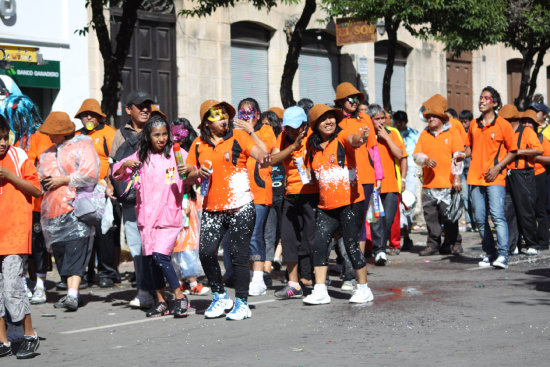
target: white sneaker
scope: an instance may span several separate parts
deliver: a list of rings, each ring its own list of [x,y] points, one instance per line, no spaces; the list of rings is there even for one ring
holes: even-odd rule
[[[228,296],[227,291],[222,297],[218,292],[214,292],[212,301],[210,305],[204,314],[205,318],[216,318],[224,315],[226,310],[230,310],[233,306],[233,301]]]
[[[481,268],[489,268],[491,267],[491,263],[489,257],[485,256],[479,263],[478,261],[478,266]]]
[[[329,295],[327,290],[317,290],[314,288],[311,294],[306,297],[303,299],[303,303],[313,305],[325,304],[329,304],[331,301],[331,299]]]
[[[256,282],[250,282],[249,285],[249,296],[258,296],[265,295],[266,293],[267,288],[265,284],[266,283],[260,282],[262,283]]]
[[[247,303],[247,302],[240,298],[236,298],[234,307],[233,308],[230,313],[227,314],[226,319],[229,320],[243,320],[252,316],[251,311]]]
[[[344,291],[352,291],[356,289],[357,287],[357,283],[355,279],[354,280],[350,280],[344,281],[341,287],[341,290]]]
[[[508,263],[507,259],[503,256],[498,256],[496,260],[493,262],[492,266],[496,268],[503,269],[507,269],[508,267]]]
[[[538,255],[538,250],[534,248],[528,248],[523,252],[527,255],[530,256],[534,256]]]
[[[372,292],[370,288],[366,287],[367,288],[358,288],[354,291],[353,295],[349,300],[350,303],[365,303],[373,301],[374,297]]]
[[[382,252],[378,252],[375,257],[375,265],[380,266],[385,266],[387,262],[387,258],[386,253]]]
[[[36,289],[30,301],[31,304],[42,304],[46,302],[46,293],[44,289],[42,288],[36,288]]]
[[[33,296],[33,293],[27,285],[25,285],[27,296],[29,300],[31,300]]]
[[[519,255],[519,248],[516,246],[512,252],[513,257],[514,256]]]

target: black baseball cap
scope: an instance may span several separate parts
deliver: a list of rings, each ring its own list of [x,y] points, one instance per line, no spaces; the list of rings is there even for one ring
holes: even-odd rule
[[[546,104],[542,103],[534,103],[532,104],[531,104],[530,108],[538,112],[542,111],[542,112],[546,114],[549,112],[549,108]]]
[[[152,97],[146,92],[142,90],[135,90],[130,93],[127,98],[126,106],[134,105],[138,105],[146,102],[150,102],[153,105],[154,101]]]

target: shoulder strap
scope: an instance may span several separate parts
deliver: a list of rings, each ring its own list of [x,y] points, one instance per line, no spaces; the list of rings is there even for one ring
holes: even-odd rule
[[[519,133],[517,143],[518,150],[521,149],[521,141],[522,137],[525,127],[524,125],[520,125],[518,128]],[[515,167],[517,170],[518,166],[519,160],[520,158],[517,156],[516,155],[515,162]],[[524,164],[525,164],[524,168],[528,168],[527,157],[524,156]]]

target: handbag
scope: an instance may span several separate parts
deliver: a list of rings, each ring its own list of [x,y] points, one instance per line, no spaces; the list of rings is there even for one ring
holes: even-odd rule
[[[74,208],[74,213],[77,218],[83,222],[91,226],[97,226],[101,224],[101,221],[105,211],[106,201],[107,199],[105,195],[105,187],[99,183],[94,186],[90,186],[77,189],[77,194],[72,204]]]

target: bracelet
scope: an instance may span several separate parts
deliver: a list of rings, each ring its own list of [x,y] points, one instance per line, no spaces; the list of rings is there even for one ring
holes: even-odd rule
[[[502,171],[503,168],[501,164],[499,163],[497,163],[498,169],[499,167],[499,172]]]

